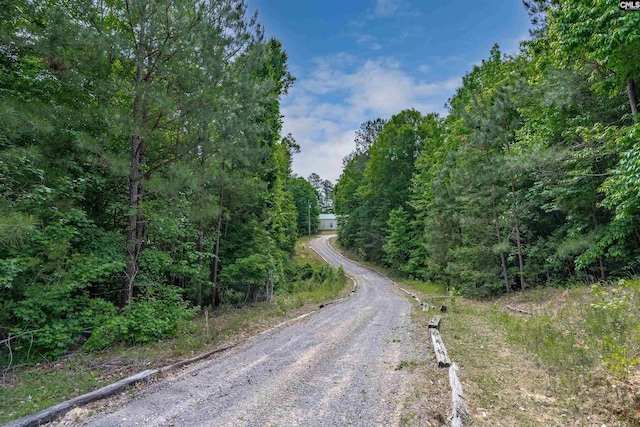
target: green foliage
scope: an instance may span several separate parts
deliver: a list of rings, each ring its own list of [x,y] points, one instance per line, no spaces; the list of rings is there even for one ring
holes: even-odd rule
[[[620,379],[624,379],[640,361],[636,348],[640,339],[640,322],[638,322],[638,310],[633,302],[638,296],[638,280],[632,281],[620,281],[616,286],[606,287],[599,284],[593,285],[588,293],[579,288],[571,290],[569,295],[563,298],[564,303],[546,308],[545,314],[523,317],[496,311],[495,318],[507,329],[509,339],[524,344],[537,355],[546,366],[553,370],[564,371],[569,370],[579,374],[588,372],[601,362],[613,374]]]
[[[197,310],[189,307],[187,303],[182,300],[179,290],[171,287],[162,288],[155,285],[147,288],[146,294],[137,298],[134,302],[123,309],[121,313],[115,315],[115,309],[105,313],[105,320],[97,325],[84,345],[85,350],[96,351],[115,343],[128,344],[137,344],[155,341],[174,336],[183,322],[192,318],[197,314]]]
[[[640,146],[637,142],[640,138],[640,124],[629,127],[600,129],[601,133],[605,133],[610,144],[621,151],[618,163],[611,171],[611,175],[602,184],[600,189],[606,196],[602,202],[604,206],[614,211],[617,219],[632,218],[640,212],[639,186],[640,178]]]
[[[307,180],[315,191],[317,196],[317,200],[320,211],[320,213],[334,213],[333,200],[333,195],[334,187],[330,180],[322,180],[320,176],[316,173],[312,173]]]
[[[110,289],[117,285],[113,280],[123,267],[122,254],[119,250],[122,240],[121,236],[102,230],[82,210],[70,209],[65,212],[54,213],[46,226],[31,230],[21,242],[13,245],[4,252],[0,267],[6,274],[2,277],[3,288],[0,292],[4,302],[4,309],[0,317],[0,330],[11,346],[3,349],[3,358],[12,357],[35,360],[39,357],[53,358],[58,357],[80,342],[84,333],[91,330],[106,318],[94,315],[103,302],[108,305],[102,298],[91,298],[101,284],[102,295],[108,298]],[[105,308],[106,315],[111,312]]]
[[[621,280],[616,287],[609,291],[597,284],[592,286],[592,292],[596,300],[589,305],[593,310],[592,314],[586,318],[586,325],[598,339],[601,346],[602,359],[613,373],[621,377],[626,377],[636,364],[640,363],[640,356],[630,346],[631,339],[636,338],[640,330],[640,323],[631,308],[632,295],[627,281]]]
[[[590,348],[584,339],[571,331],[562,323],[548,315],[540,316],[526,320],[503,313],[497,315],[500,321],[507,331],[507,336],[510,341],[521,343],[540,358],[542,362],[551,369],[558,369],[558,367],[569,367],[573,370],[579,371],[593,365],[596,360],[593,356]]]
[[[565,66],[574,66],[588,68],[592,73],[592,77],[598,91],[614,95],[628,84],[629,80],[640,78],[640,39],[637,29],[640,24],[640,15],[632,13],[622,13],[605,1],[598,1],[590,3],[577,0],[564,0],[548,10],[548,20],[550,46],[558,62]]]
[[[311,184],[306,179],[299,177],[291,178],[290,187],[290,192],[292,193],[297,213],[297,235],[302,236],[310,233],[315,234],[318,228],[318,219],[320,212],[320,208],[318,200],[318,194]],[[308,222],[310,218],[311,223]]]
[[[348,281],[343,268],[333,268],[320,259],[307,245],[299,241],[293,261],[286,266],[285,271],[286,280],[281,282],[276,288],[277,304],[284,311],[290,309],[292,304],[297,307],[303,304],[305,300],[317,302],[326,302],[337,298],[340,291],[344,288]]]
[[[453,285],[449,290],[449,299],[452,312],[453,311],[457,310],[458,299],[461,295],[459,291]]]
[[[246,300],[246,276],[266,278],[269,289],[285,282],[284,271],[295,243],[298,213],[291,188],[291,157],[297,146],[291,137],[281,138],[280,96],[285,94],[294,80],[287,70],[287,56],[279,40],[265,40],[256,19],[248,16],[245,1],[198,2],[193,0],[94,4],[73,0],[63,4],[18,2],[6,6],[0,13],[0,171],[0,341],[7,343],[0,356],[8,364],[58,357],[79,346],[91,335],[86,348],[96,349],[117,342],[145,342],[174,334],[178,320],[192,315],[187,303],[202,307],[224,304],[225,289],[237,300]]]
[[[415,161],[422,147],[437,143],[439,131],[439,118],[435,115],[423,116],[415,110],[406,110],[394,116],[387,122],[380,120],[364,123],[356,136],[357,150],[346,158],[344,171],[334,191],[336,213],[341,216],[339,231],[339,237],[342,244],[349,249],[356,251],[368,260],[383,261],[385,254],[383,247],[388,236],[390,224],[396,228],[397,235],[388,241],[388,249],[393,252],[397,246],[391,241],[396,238],[407,240],[399,235],[402,222],[395,219],[390,223],[391,212],[395,209],[408,209],[411,182],[415,167]],[[395,252],[388,260],[394,264],[394,268],[399,268],[403,255]]]
[[[385,262],[392,268],[398,270],[402,270],[409,258],[410,236],[407,230],[408,216],[404,208],[400,207],[391,211],[389,217],[387,225],[389,231],[383,247],[385,254]]]
[[[252,254],[246,257],[241,258],[231,265],[225,268],[222,280],[231,283],[235,283],[258,284],[267,281],[273,273],[273,267],[272,258],[262,254]]]
[[[409,277],[445,283],[458,289],[463,295],[486,296],[533,286],[556,286],[567,282],[607,280],[635,273],[640,247],[637,159],[637,130],[625,112],[634,101],[635,83],[640,77],[637,58],[637,14],[621,13],[603,1],[591,6],[579,1],[559,2],[534,2],[536,39],[523,44],[521,53],[505,57],[497,46],[463,78],[462,84],[449,102],[449,115],[444,119],[404,111],[368,134],[367,144],[361,144],[357,134],[355,151],[344,159],[344,170],[334,192],[336,211],[341,217],[339,242],[368,260],[378,261]]]

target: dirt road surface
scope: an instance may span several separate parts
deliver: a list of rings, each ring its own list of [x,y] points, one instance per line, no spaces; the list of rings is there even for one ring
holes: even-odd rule
[[[261,335],[218,357],[191,367],[175,377],[150,386],[119,408],[107,413],[98,413],[84,422],[89,426],[385,426],[401,426],[403,407],[408,389],[409,369],[403,369],[415,356],[410,315],[410,304],[386,278],[345,258],[332,249],[328,241],[329,236],[323,236],[310,244],[325,260],[335,266],[341,265],[358,284],[358,291],[343,302],[330,305],[297,322]]]

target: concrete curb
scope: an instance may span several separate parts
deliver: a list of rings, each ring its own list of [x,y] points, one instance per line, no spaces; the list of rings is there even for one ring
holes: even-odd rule
[[[75,407],[87,404],[108,397],[125,390],[127,386],[150,379],[160,371],[157,370],[147,370],[107,386],[53,406],[40,411],[34,414],[20,418],[5,425],[5,427],[28,427],[37,426],[55,420]]]

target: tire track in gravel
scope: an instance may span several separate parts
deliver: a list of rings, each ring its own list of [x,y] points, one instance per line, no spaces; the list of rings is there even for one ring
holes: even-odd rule
[[[358,291],[342,303],[330,305],[298,322],[257,337],[234,349],[187,369],[176,377],[152,385],[115,411],[96,414],[84,423],[89,426],[341,426],[392,426],[400,424],[407,384],[406,371],[398,368],[401,362],[413,359],[415,355],[411,334],[410,303],[397,292],[389,280],[369,269],[352,262],[331,248],[328,241],[329,235],[310,242],[311,247],[333,266],[341,265],[358,284]]]

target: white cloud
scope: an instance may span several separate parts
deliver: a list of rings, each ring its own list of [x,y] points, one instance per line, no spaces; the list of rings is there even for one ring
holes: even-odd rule
[[[373,50],[381,50],[383,46],[382,45],[378,40],[377,38],[369,34],[361,34],[356,36],[356,43],[363,46],[367,46]]]
[[[342,171],[342,158],[354,149],[354,133],[364,121],[379,117],[388,118],[404,109],[414,108],[425,114],[432,112],[444,113],[444,102],[460,84],[460,78],[455,78],[437,82],[418,79],[403,70],[400,63],[390,58],[369,59],[360,62],[354,57],[345,54],[316,59],[314,69],[306,76],[300,77],[283,104],[282,110],[284,117],[283,134],[291,133],[301,147],[302,152],[294,156],[293,171],[305,178],[313,172],[317,173],[324,179],[336,180]]]
[[[399,0],[375,0],[374,13],[377,17],[389,17],[393,15],[399,8]]]
[[[375,37],[369,34],[362,34],[358,36],[357,35],[356,42],[359,44],[366,44],[375,41],[376,39]]]

